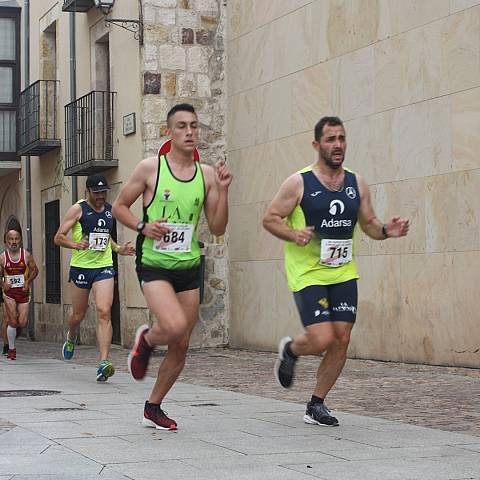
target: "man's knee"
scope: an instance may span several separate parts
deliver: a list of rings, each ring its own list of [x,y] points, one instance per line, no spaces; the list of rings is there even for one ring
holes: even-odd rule
[[[309,333],[308,336],[309,343],[312,349],[314,350],[315,354],[319,355],[323,353],[323,352],[331,347],[335,341],[335,337],[333,333],[313,334]]]
[[[72,313],[72,317],[75,322],[81,322],[84,318],[87,312],[88,308],[88,306],[85,308],[81,308],[73,309]]]
[[[179,316],[175,317],[171,317],[167,320],[163,320],[162,322],[156,322],[152,328],[154,330],[158,333],[167,338],[167,342],[170,346],[170,344],[180,346],[185,335],[187,331],[187,322],[185,316]]]
[[[96,307],[96,311],[98,319],[101,321],[109,322],[110,321],[111,313],[111,306],[97,305]]]
[[[345,354],[347,352],[350,341],[351,334],[351,330],[346,331],[336,332],[335,336],[330,348],[335,350],[340,353]]]
[[[168,348],[168,355],[176,361],[178,367],[183,367],[185,363],[188,350],[189,344],[188,340],[181,339],[181,340],[169,343]]]

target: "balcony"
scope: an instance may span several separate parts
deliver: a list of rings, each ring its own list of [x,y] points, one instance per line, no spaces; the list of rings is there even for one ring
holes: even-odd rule
[[[93,91],[86,95],[65,106],[65,133],[66,143],[65,162],[66,160],[64,175],[69,176],[83,176],[104,171],[118,166],[118,159],[114,158],[114,120],[115,116],[114,107],[116,92],[98,91]]]
[[[94,7],[94,0],[64,0],[62,8],[62,11],[67,12],[75,12],[84,13]]]
[[[54,80],[39,80],[21,92],[19,100],[19,114],[18,118],[19,126],[19,142],[18,155],[40,156],[48,152],[61,146],[61,142],[57,134],[57,101],[58,81]]]

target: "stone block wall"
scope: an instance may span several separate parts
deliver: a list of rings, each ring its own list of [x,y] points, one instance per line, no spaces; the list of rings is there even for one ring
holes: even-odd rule
[[[424,0],[420,1],[374,0],[228,0],[229,159],[237,179],[232,190],[229,257],[232,288],[231,301],[230,344],[241,347],[275,349],[279,338],[297,332],[301,325],[284,277],[282,244],[260,228],[262,215],[284,178],[316,159],[311,145],[314,124],[324,115],[337,114],[345,121],[348,147],[345,164],[364,176],[371,187],[374,206],[381,220],[397,215],[411,218],[411,233],[406,239],[379,242],[357,235],[357,258],[361,278],[359,282],[359,313],[349,354],[354,357],[477,367],[480,357],[475,294],[480,278],[480,207],[477,193],[480,187],[480,163],[478,154],[480,111],[480,0]]]
[[[145,157],[157,154],[159,146],[166,140],[166,116],[169,109],[177,103],[191,103],[196,109],[201,126],[199,150],[202,162],[212,164],[225,157],[226,118],[225,41],[226,8],[222,0],[143,0],[144,42],[142,61],[142,82],[143,86],[142,109],[142,131]],[[228,285],[227,264],[227,249],[224,238],[214,238],[209,233],[204,219],[199,226],[199,239],[205,243],[206,274],[204,303],[201,309],[201,317],[192,337],[192,346],[220,345],[227,342]]]

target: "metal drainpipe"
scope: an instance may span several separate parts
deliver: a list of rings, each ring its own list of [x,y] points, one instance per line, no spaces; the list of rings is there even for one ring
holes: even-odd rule
[[[70,33],[69,31],[70,43],[70,102],[76,100],[76,16],[75,18],[76,12],[69,12],[69,25]],[[72,176],[72,203],[75,203],[78,199],[78,184],[76,176]],[[76,135],[74,138],[74,155],[76,155],[77,146],[76,141]]]
[[[70,102],[76,100],[76,26],[76,12],[69,12],[70,61]],[[72,203],[76,203],[78,199],[78,182],[76,176],[71,176],[71,181],[72,191],[71,193]],[[77,151],[77,147],[76,126],[74,122],[73,129],[74,129],[73,144],[73,154],[75,159]],[[80,344],[80,326],[78,326],[76,334],[77,344]]]
[[[31,188],[31,157],[26,155],[25,170],[25,181],[26,203],[27,238],[27,249],[33,253],[32,228],[32,211]],[[24,85],[26,89],[30,83],[30,37],[29,33],[30,25],[30,4],[29,0],[24,0],[24,43],[25,47],[24,68]],[[35,341],[35,315],[34,284],[31,285],[32,306],[29,310],[28,323],[28,336],[30,340]]]

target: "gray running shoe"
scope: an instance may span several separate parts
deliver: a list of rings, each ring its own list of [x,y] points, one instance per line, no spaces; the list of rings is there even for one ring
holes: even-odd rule
[[[317,403],[307,402],[306,414],[304,416],[304,422],[308,424],[314,424],[322,426],[338,426],[339,424],[337,418],[333,417],[330,411],[324,403]]]
[[[286,353],[286,347],[287,345],[292,342],[292,337],[283,337],[279,344],[278,354],[278,358],[275,364],[274,371],[275,377],[278,383],[284,388],[289,388],[292,386],[294,375],[294,370],[297,359],[292,357]]]

